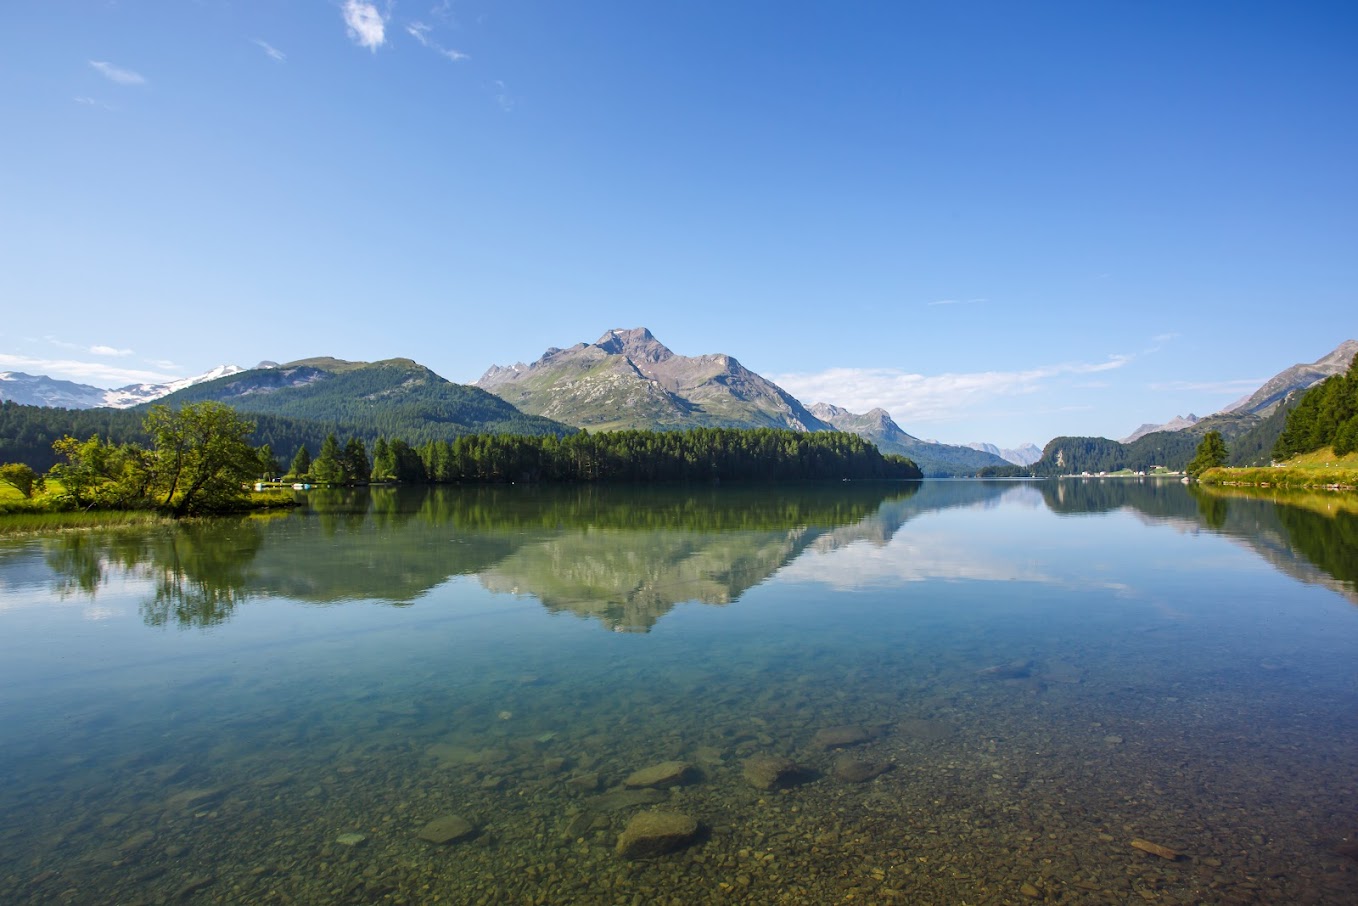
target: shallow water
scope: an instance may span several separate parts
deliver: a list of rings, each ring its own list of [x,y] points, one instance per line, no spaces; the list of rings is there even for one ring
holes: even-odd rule
[[[967,482],[714,490],[497,489],[316,493],[294,514],[103,534],[71,534],[0,543],[0,902],[11,903],[1358,903],[1358,531],[1346,507],[1193,494],[1178,484],[1107,482]],[[673,854],[629,861],[614,846],[635,813],[660,808],[697,819],[699,836]],[[793,758],[805,771],[782,788],[758,789],[742,774],[748,757]],[[632,771],[672,760],[691,765],[680,786],[623,791]],[[441,846],[418,836],[432,819],[462,816],[476,834]],[[1172,861],[1132,846],[1134,839],[1174,850]]]

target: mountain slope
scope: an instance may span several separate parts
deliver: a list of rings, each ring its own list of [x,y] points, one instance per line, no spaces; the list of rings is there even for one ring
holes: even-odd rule
[[[873,442],[883,454],[895,453],[907,456],[917,464],[927,477],[948,477],[973,474],[986,466],[1008,466],[1009,462],[997,455],[969,447],[934,443],[914,437],[899,427],[885,410],[878,408],[864,414],[856,414],[842,408],[824,403],[816,403],[809,409],[815,417],[839,430],[856,434]]]
[[[536,435],[570,433],[570,429],[551,420],[525,414],[491,394],[474,387],[452,383],[410,359],[392,359],[373,363],[353,362],[321,358],[249,370],[187,388],[165,397],[162,402],[172,405],[209,400],[220,401],[242,411],[329,424],[363,436],[400,437],[413,444],[474,433],[506,433]]]
[[[30,375],[20,372],[0,372],[0,400],[9,400],[20,404],[78,409],[103,407],[114,408],[128,408],[158,399],[176,391],[203,382],[240,372],[242,368],[232,365],[221,365],[201,375],[160,384],[133,384],[111,390],[69,381],[54,379],[44,375]]]
[[[1145,423],[1140,426],[1128,436],[1121,439],[1120,443],[1129,444],[1148,434],[1163,431],[1177,431],[1186,429],[1196,424],[1200,419],[1192,413],[1185,416],[1176,416],[1168,422],[1163,424]]]
[[[647,429],[664,430],[698,427],[783,428],[804,431],[827,430],[831,427],[815,417],[795,398],[726,354],[691,357],[673,353],[644,328],[610,330],[593,343],[581,343],[567,349],[552,348],[531,365],[492,366],[475,384],[526,412],[593,430]]]
[[[1358,340],[1351,339],[1344,342],[1314,363],[1294,365],[1271,378],[1255,392],[1222,409],[1219,414],[1235,413],[1267,416],[1291,393],[1308,388],[1331,376],[1346,372],[1358,354]]]

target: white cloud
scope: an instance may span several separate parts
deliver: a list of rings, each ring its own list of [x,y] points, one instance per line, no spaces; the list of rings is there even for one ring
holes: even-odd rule
[[[116,83],[126,85],[145,85],[147,80],[137,72],[119,67],[109,62],[91,60],[88,64],[106,78]]]
[[[0,353],[0,367],[9,368],[107,387],[120,386],[133,383],[162,383],[177,379],[180,375],[136,369],[120,368],[104,362],[91,362],[75,360],[47,359]]]
[[[348,29],[349,36],[359,45],[374,51],[385,43],[385,18],[374,4],[355,0],[345,0],[343,8],[343,16]]]
[[[105,345],[95,345],[89,348],[90,353],[104,356],[123,357],[132,355],[133,351],[129,349],[121,349]]]
[[[835,368],[816,373],[771,375],[770,379],[806,403],[826,401],[860,413],[878,407],[887,410],[897,422],[910,425],[926,422],[947,422],[963,416],[965,410],[972,409],[993,398],[1018,396],[1038,392],[1047,382],[1063,376],[1107,372],[1122,367],[1133,359],[1119,354],[1099,363],[1065,363],[1038,367],[1021,371],[956,373],[927,376],[890,368]]]
[[[278,62],[286,62],[286,54],[271,45],[267,42],[259,38],[252,38],[252,42],[261,49],[272,59]]]
[[[497,103],[503,111],[508,112],[514,108],[515,104],[515,99],[509,92],[505,83],[500,80],[495,80],[493,84],[495,88],[495,99]]]
[[[446,48],[431,38],[429,34],[432,29],[428,25],[418,22],[413,22],[406,27],[407,32],[423,46],[443,56],[453,62],[461,62],[470,59],[469,55],[453,49]]]

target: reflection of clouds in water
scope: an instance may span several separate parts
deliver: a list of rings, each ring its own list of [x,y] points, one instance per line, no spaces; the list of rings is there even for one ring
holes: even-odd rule
[[[1053,585],[1066,583],[1042,570],[1036,563],[1006,560],[996,556],[996,550],[968,545],[965,539],[935,534],[914,533],[897,536],[885,544],[853,543],[833,550],[813,549],[779,571],[777,580],[826,584],[837,590],[849,590],[931,580],[1019,581]]]

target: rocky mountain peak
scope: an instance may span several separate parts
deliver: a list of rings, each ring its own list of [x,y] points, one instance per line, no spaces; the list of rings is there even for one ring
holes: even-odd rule
[[[623,355],[635,362],[653,364],[661,362],[672,357],[674,353],[661,343],[644,326],[632,329],[613,329],[604,334],[594,345],[607,353]]]

